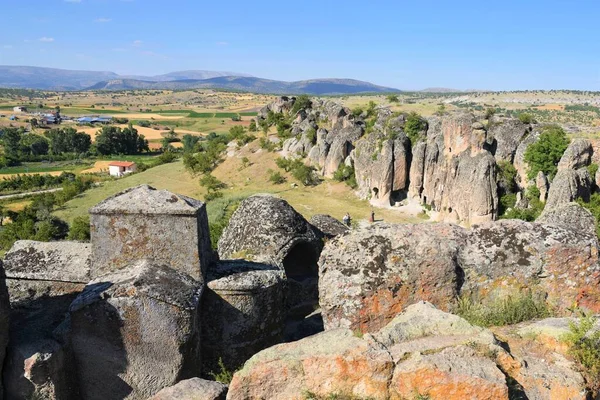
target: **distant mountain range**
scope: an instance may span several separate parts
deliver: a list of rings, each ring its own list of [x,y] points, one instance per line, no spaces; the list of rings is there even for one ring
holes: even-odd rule
[[[284,94],[311,94],[315,95],[369,93],[399,92],[398,89],[380,86],[367,82],[349,79],[317,79],[292,82],[288,82],[258,78],[246,74],[230,72],[196,70],[172,72],[167,74],[155,76],[122,76],[113,72],[99,71],[82,71],[23,66],[0,66],[0,87],[74,91],[75,90],[114,90],[157,89],[180,90],[206,88],[232,90],[259,93]]]

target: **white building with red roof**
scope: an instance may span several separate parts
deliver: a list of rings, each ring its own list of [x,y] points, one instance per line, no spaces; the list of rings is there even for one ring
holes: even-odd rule
[[[109,174],[112,176],[121,177],[127,174],[132,173],[136,171],[136,165],[134,162],[122,161],[114,161],[109,164]]]

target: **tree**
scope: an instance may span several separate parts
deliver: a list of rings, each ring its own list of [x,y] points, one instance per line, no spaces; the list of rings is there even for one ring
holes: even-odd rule
[[[68,239],[78,241],[90,241],[90,221],[89,216],[81,216],[75,218],[72,223],[69,230]]]
[[[298,111],[307,109],[311,107],[312,106],[312,102],[310,98],[310,97],[305,94],[301,94],[303,95],[297,96],[293,106],[290,112],[290,115],[294,116]]]
[[[138,135],[137,131],[130,123],[126,128],[122,129],[114,126],[104,126],[96,137],[96,148],[98,153],[102,155],[117,154],[136,154],[149,150],[148,142],[143,135]]]
[[[14,163],[18,163],[19,157],[20,144],[22,137],[22,131],[16,128],[5,128],[3,131],[2,139],[1,141],[4,148],[5,156],[9,160],[9,164]]]
[[[189,134],[187,134],[182,137],[183,149],[184,152],[190,152],[194,151],[196,145],[199,141],[201,137]]]
[[[216,198],[222,197],[221,189],[223,189],[227,186],[222,182],[209,173],[204,175],[200,180],[200,185],[206,188],[207,192],[206,197],[205,195],[205,200],[208,201],[212,200]]]
[[[67,128],[56,128],[44,133],[49,142],[50,152],[51,154],[58,155],[65,153],[83,154],[89,152],[91,145],[91,136],[85,133],[76,131],[76,129],[71,127]]]
[[[427,130],[427,121],[415,112],[412,112],[407,115],[404,127],[404,131],[411,142],[413,146],[423,137],[423,135]]]
[[[558,163],[569,144],[569,140],[564,130],[558,126],[547,126],[541,134],[538,141],[529,145],[525,152],[524,159],[529,167],[527,174],[529,179],[534,179],[541,170],[551,181],[556,174]]]
[[[252,132],[256,132],[257,130],[257,125],[255,120],[253,118],[250,122],[249,127],[249,131]]]
[[[399,99],[397,95],[393,94],[387,96],[387,100],[391,103],[398,103],[399,101]]]
[[[446,114],[446,108],[445,104],[440,104],[437,110],[436,109],[435,115],[442,116]]]

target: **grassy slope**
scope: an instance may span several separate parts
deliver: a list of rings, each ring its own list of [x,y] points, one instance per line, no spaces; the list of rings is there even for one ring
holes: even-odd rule
[[[345,184],[327,180],[315,187],[304,187],[292,188],[291,184],[295,180],[288,175],[288,182],[280,185],[274,185],[268,182],[268,169],[277,170],[275,163],[276,154],[266,152],[257,148],[256,143],[253,143],[234,156],[226,158],[213,174],[219,179],[227,183],[228,187],[224,192],[225,198],[251,195],[257,193],[274,193],[288,201],[295,209],[308,218],[315,214],[324,213],[341,219],[345,212],[349,212],[355,220],[368,218],[371,208],[367,202],[359,200]],[[203,199],[205,191],[199,186],[197,177],[193,177],[185,171],[181,161],[175,163],[164,165],[121,179],[104,183],[101,187],[95,188],[68,202],[64,208],[56,212],[57,216],[69,221],[78,216],[85,215],[89,208],[106,198],[127,188],[141,184],[148,184],[155,187],[196,198]],[[391,222],[423,222],[415,218],[404,215],[395,210],[376,209],[376,218]],[[243,156],[249,157],[251,164],[248,168],[240,169]],[[210,203],[207,211],[211,214]]]

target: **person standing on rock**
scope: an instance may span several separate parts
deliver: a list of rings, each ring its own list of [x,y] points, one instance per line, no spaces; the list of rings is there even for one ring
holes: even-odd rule
[[[370,218],[370,222],[373,223],[375,222],[375,214],[373,210],[371,210]]]
[[[347,226],[350,227],[351,223],[351,218],[348,212],[344,215],[343,219],[343,223]]]

